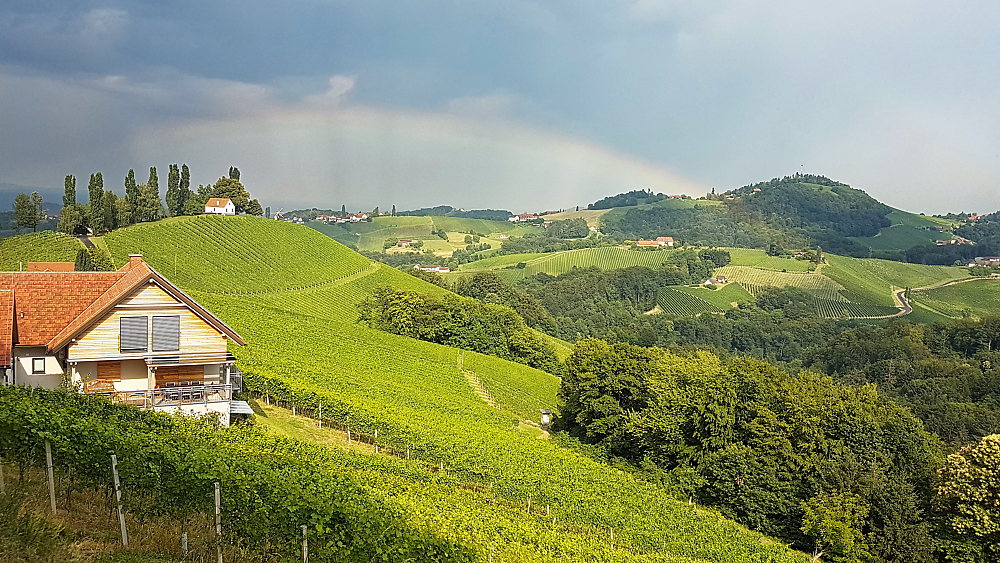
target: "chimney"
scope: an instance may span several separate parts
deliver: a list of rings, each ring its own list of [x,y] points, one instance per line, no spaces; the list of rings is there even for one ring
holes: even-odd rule
[[[127,266],[127,271],[131,271],[136,266],[143,263],[142,254],[129,254],[129,262]]]

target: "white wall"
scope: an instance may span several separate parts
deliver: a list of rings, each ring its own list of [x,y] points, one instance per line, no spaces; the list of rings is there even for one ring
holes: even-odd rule
[[[53,356],[45,356],[45,347],[26,347],[14,349],[14,369],[14,384],[42,387],[48,389],[56,389],[61,382],[64,372],[57,359]],[[33,374],[33,358],[45,358],[45,372],[41,374]]]

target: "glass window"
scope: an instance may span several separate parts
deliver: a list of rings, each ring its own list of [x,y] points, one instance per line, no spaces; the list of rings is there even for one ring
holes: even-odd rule
[[[32,358],[32,374],[45,374],[45,358]]]

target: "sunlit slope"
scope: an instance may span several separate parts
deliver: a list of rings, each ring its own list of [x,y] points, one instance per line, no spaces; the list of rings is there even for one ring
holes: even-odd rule
[[[75,262],[78,251],[84,247],[82,243],[74,237],[49,231],[44,231],[0,239],[0,271],[16,271],[20,269],[27,270],[28,262]]]
[[[924,216],[895,209],[886,216],[892,221],[891,226],[881,229],[879,233],[872,237],[848,237],[854,241],[868,246],[873,250],[907,250],[915,246],[933,244],[937,240],[951,238],[950,233],[941,233],[937,231],[937,227],[944,227],[949,228],[955,224],[947,219]]]
[[[126,263],[130,253],[140,253],[157,270],[185,289],[209,291],[242,293],[302,288],[330,282],[358,272],[371,264],[369,260],[314,230],[285,223],[246,216],[203,216],[179,217],[117,230],[104,237],[116,266]]]
[[[443,291],[389,267],[377,267],[327,238],[327,249],[306,235],[302,240],[312,255],[336,262],[297,266],[289,280],[284,278],[282,256],[299,252],[263,241],[256,232],[285,231],[279,234],[288,246],[305,227],[246,218],[243,230],[212,238],[217,245],[243,245],[259,254],[259,276],[249,281],[258,291],[234,296],[235,284],[227,284],[222,292],[199,278],[199,264],[218,259],[207,271],[246,272],[235,256],[225,260],[205,247],[205,234],[177,228],[183,221],[144,226],[142,236],[133,242],[128,228],[107,241],[115,256],[125,256],[142,243],[147,260],[168,275],[173,252],[184,253],[189,270],[177,283],[244,335],[250,346],[233,349],[251,387],[310,409],[322,402],[324,413],[369,435],[377,429],[381,446],[411,451],[413,456],[475,483],[482,493],[422,494],[419,486],[398,486],[396,502],[412,503],[418,515],[438,515],[430,526],[454,531],[462,543],[476,549],[484,562],[493,543],[496,561],[707,561],[724,562],[805,561],[804,557],[704,510],[675,501],[659,489],[530,434],[510,429],[512,418],[535,417],[538,408],[552,408],[559,380],[536,370],[490,357],[375,331],[354,323],[356,303],[379,283],[428,291]],[[499,411],[477,398],[462,374],[462,369],[474,371],[502,407]],[[495,516],[486,499],[501,507],[524,508],[522,519]],[[375,468],[368,475],[375,489],[382,478]],[[272,290],[261,290],[257,278],[270,278]],[[150,245],[157,237],[172,244]]]

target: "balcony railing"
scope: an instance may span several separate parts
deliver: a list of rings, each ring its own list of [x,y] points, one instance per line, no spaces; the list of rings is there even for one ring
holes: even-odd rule
[[[184,386],[134,391],[121,391],[97,393],[98,394],[110,397],[113,402],[144,408],[154,408],[203,404],[232,401],[232,385],[226,384],[224,385],[212,385]]]

